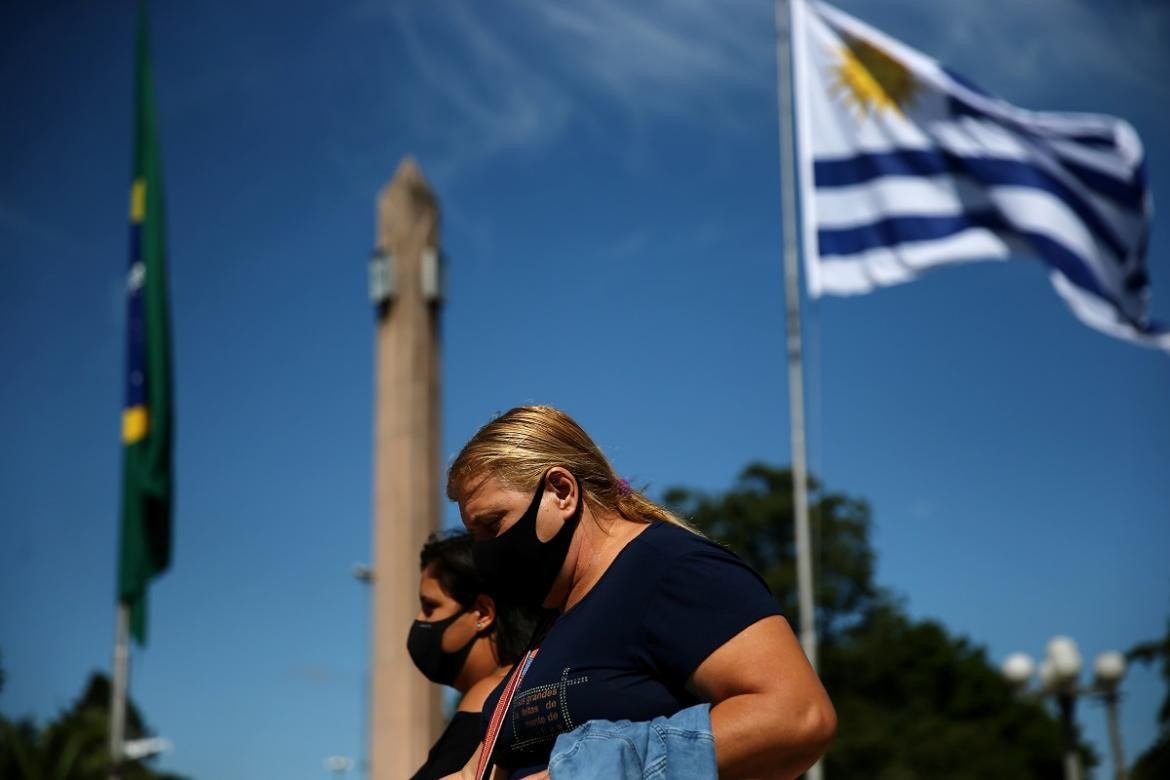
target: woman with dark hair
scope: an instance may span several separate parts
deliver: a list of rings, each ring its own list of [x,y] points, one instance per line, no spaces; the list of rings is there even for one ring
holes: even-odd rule
[[[430,681],[454,688],[462,695],[453,718],[429,753],[426,763],[413,775],[412,780],[435,780],[461,768],[473,754],[480,741],[480,714],[486,698],[522,654],[535,628],[537,610],[520,608],[495,599],[487,593],[472,561],[472,539],[466,532],[430,536],[420,552],[419,612],[408,636],[408,650],[416,666]]]

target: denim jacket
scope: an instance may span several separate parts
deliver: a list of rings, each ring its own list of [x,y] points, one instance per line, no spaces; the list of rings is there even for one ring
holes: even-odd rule
[[[700,704],[683,710],[670,717],[659,717],[647,722],[593,720],[556,738],[548,767],[552,780],[704,780],[717,778],[714,747],[708,704]]]

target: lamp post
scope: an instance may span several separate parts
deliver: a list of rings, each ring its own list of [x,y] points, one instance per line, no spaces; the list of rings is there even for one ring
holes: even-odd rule
[[[357,761],[360,776],[369,777],[368,729],[369,707],[369,663],[367,655],[367,660],[363,667],[361,690],[361,751]],[[370,640],[369,619],[370,612],[369,605],[370,587],[374,580],[374,574],[372,569],[367,563],[357,562],[351,566],[351,575],[362,586],[362,590],[365,595],[363,614],[366,622],[366,643],[368,649]]]
[[[1064,780],[1082,780],[1083,774],[1077,743],[1075,724],[1075,705],[1079,696],[1097,696],[1105,700],[1114,766],[1115,780],[1127,780],[1118,722],[1119,683],[1125,672],[1125,661],[1121,653],[1114,651],[1102,653],[1094,663],[1094,683],[1084,688],[1079,683],[1083,667],[1083,661],[1077,644],[1070,637],[1056,636],[1048,642],[1045,656],[1038,668],[1039,690],[1031,695],[1055,697],[1060,715],[1063,739]],[[1016,652],[1008,656],[1001,667],[1002,675],[1022,694],[1029,694],[1028,686],[1037,670],[1036,664],[1028,654]]]
[[[1116,651],[1108,651],[1098,656],[1094,663],[1095,687],[1099,692],[1105,704],[1109,736],[1114,767],[1115,780],[1126,780],[1127,775],[1119,722],[1119,684],[1126,671],[1126,662],[1123,654]]]
[[[1067,780],[1082,780],[1082,769],[1077,746],[1075,723],[1075,708],[1079,679],[1084,665],[1077,645],[1071,638],[1059,636],[1051,639],[1047,646],[1047,653],[1045,661],[1050,663],[1050,690],[1056,697],[1060,713],[1064,747],[1064,773]]]

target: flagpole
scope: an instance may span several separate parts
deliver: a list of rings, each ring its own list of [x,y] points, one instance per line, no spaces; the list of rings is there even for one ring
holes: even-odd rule
[[[797,191],[795,171],[790,3],[798,0],[774,0],[777,47],[778,117],[779,122],[782,214],[784,239],[784,265],[791,448],[796,544],[800,643],[812,667],[817,668],[817,642],[813,593],[813,578],[808,500],[802,344],[800,312],[800,280],[796,209]],[[819,762],[806,772],[809,780],[821,780],[822,768]]]
[[[124,758],[126,704],[128,681],[129,645],[128,629],[129,625],[129,606],[124,602],[119,600],[116,611],[116,633],[114,651],[113,679],[111,693],[110,720],[110,767],[109,776],[110,780],[119,780],[122,775],[122,765]]]

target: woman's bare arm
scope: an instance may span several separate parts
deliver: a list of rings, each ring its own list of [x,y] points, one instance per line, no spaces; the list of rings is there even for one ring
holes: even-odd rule
[[[836,730],[836,717],[831,702],[785,619],[774,615],[754,623],[714,651],[694,672],[689,683],[695,693],[712,704],[711,719],[719,777],[728,780],[739,778],[796,778],[824,754]]]

